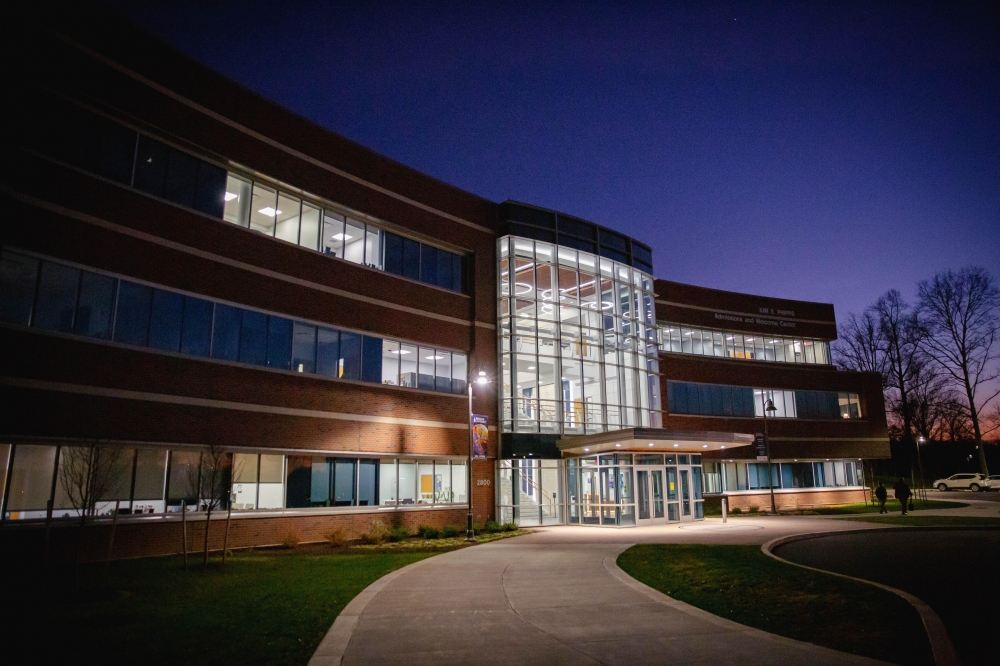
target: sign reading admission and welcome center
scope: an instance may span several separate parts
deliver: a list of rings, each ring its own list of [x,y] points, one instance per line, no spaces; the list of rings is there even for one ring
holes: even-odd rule
[[[489,442],[488,419],[486,415],[473,414],[471,418],[473,457],[475,459],[487,459],[488,446]]]
[[[756,435],[754,444],[756,456],[758,461],[767,461],[767,449],[765,439],[763,433],[757,433]]]

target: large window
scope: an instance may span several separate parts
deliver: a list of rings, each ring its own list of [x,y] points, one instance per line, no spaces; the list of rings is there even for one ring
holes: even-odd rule
[[[776,489],[794,489],[856,487],[864,484],[861,463],[851,460],[804,461],[800,460],[772,462],[769,476],[767,463],[729,461],[705,463],[704,492],[737,492],[767,490],[772,486]]]
[[[334,378],[386,384],[450,393],[462,393],[466,386],[467,359],[464,354],[349,332],[204,299],[72,267],[5,249],[0,257],[0,320],[11,324],[92,337],[163,351]]]
[[[209,503],[225,509],[228,496],[235,511],[298,509],[317,507],[436,506],[467,503],[466,462],[443,459],[400,460],[393,458],[290,456],[266,453],[236,452],[224,456],[222,481],[213,495],[209,480],[211,456],[202,451],[100,446],[93,448],[27,444],[0,446],[0,498],[7,498],[1,514],[8,520],[45,519],[49,501],[53,501],[53,518],[79,517],[81,509],[91,516],[111,516],[117,504],[120,514],[156,514],[180,512],[182,505],[189,511],[206,511]],[[97,478],[101,493],[90,506],[80,506],[89,490],[80,485]]]
[[[597,432],[626,427],[660,425],[660,401],[652,278],[637,270],[585,252],[516,237],[505,237],[499,241],[499,342],[501,353],[501,419],[504,432],[576,433]]]
[[[749,334],[732,331],[694,328],[678,324],[661,324],[659,328],[660,347],[663,351],[725,358],[828,365],[832,363],[828,341],[812,339],[795,339],[763,334]]]
[[[387,232],[374,225],[356,220],[268,184],[235,174],[66,101],[53,97],[44,106],[45,110],[32,139],[34,148],[53,158],[152,195],[272,237],[335,257],[389,272],[455,292],[464,293],[465,257]]]
[[[269,236],[338,258],[460,293],[464,292],[465,261],[463,256],[382,230],[378,227],[332,210],[325,210],[295,195],[287,194],[270,186],[230,173],[226,184],[224,220]]]
[[[767,414],[768,418],[793,418],[831,420],[843,418],[852,419],[861,419],[861,413],[858,394],[842,392],[782,390],[720,385],[700,384],[687,382],[667,381],[668,412],[675,414],[738,417],[763,417],[766,401],[771,399],[776,410]]]

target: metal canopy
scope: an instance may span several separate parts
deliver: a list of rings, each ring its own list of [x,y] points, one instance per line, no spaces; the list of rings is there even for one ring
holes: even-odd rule
[[[614,431],[562,438],[556,442],[563,457],[576,457],[611,451],[652,452],[667,452],[671,451],[693,453],[722,450],[735,447],[752,445],[755,436],[750,434],[722,432],[662,429],[657,428],[630,428]]]

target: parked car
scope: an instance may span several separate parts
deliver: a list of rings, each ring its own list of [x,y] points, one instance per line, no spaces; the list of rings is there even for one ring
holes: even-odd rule
[[[934,486],[940,491],[963,489],[979,492],[990,487],[990,481],[985,475],[976,473],[960,473],[943,479],[939,479],[934,482]]]
[[[989,484],[986,490],[995,491],[1000,491],[1000,475],[990,475],[988,479]]]

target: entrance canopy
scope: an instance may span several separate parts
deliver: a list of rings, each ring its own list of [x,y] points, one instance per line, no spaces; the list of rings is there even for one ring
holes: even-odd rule
[[[665,429],[657,428],[630,428],[608,432],[561,438],[556,444],[564,457],[572,457],[592,455],[596,453],[612,451],[632,451],[661,452],[675,451],[691,453],[720,450],[753,444],[755,435],[738,433]]]

